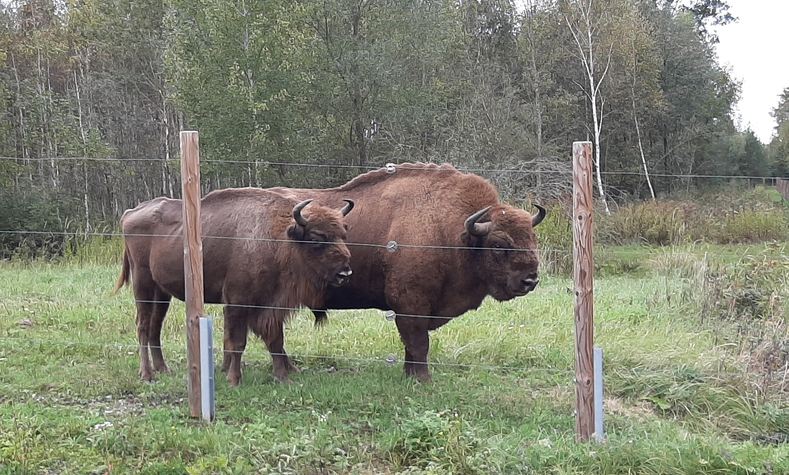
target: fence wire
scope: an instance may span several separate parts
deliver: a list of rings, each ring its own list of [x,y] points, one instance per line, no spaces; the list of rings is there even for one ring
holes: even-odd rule
[[[644,247],[640,249],[601,249],[597,253],[607,256],[616,256],[651,258],[667,255],[701,258],[767,258],[776,259],[789,258],[788,254],[782,253],[778,254],[759,252],[705,252],[698,253],[677,251],[665,252],[661,247]],[[90,236],[103,237],[147,237],[183,239],[183,234],[125,234],[118,232],[100,232],[88,231],[82,232],[15,230],[0,230],[0,235],[27,235],[64,236],[77,238]],[[519,249],[509,249],[482,247],[403,244],[395,241],[395,251],[400,248],[481,251],[534,252],[540,254],[571,254],[572,250],[553,248]],[[208,236],[200,237],[204,240],[255,241],[263,242],[311,244],[315,241],[310,241],[287,239],[222,236]],[[389,244],[364,243],[343,241],[342,243],[323,242],[322,245],[344,245],[348,247],[370,247],[390,250],[393,246]]]
[[[286,311],[294,314],[303,311],[319,310],[331,312],[332,315],[354,313],[362,311],[381,312],[380,318],[393,323],[396,317],[401,317],[445,320],[449,321],[463,317],[463,322],[467,324],[496,323],[509,329],[520,328],[553,328],[570,329],[567,321],[545,322],[503,320],[490,318],[474,318],[472,322],[465,314],[455,317],[435,315],[425,315],[401,313],[394,313],[390,316],[388,311],[380,309],[325,309],[319,308],[311,309],[305,306],[295,307],[290,307],[244,304],[205,302],[204,305],[274,311]],[[674,325],[663,323],[655,323],[651,324],[641,323],[619,322],[602,321],[598,318],[594,325],[595,330],[613,329],[644,330],[658,330],[668,332],[675,330],[687,330],[689,325]],[[133,299],[127,303],[164,304],[172,304],[174,300],[157,300]],[[4,295],[5,301],[24,301],[30,297],[22,295]],[[46,303],[60,303],[63,299],[50,299]],[[704,332],[706,329],[700,328],[698,332]],[[649,316],[643,319],[650,320]],[[572,298],[568,294],[568,299]]]
[[[199,163],[289,167],[366,170],[370,171],[382,169],[382,166],[368,165],[328,164],[296,162],[283,162],[240,160],[201,159]],[[640,171],[601,171],[600,174],[604,176],[632,176],[689,179],[723,179],[771,181],[782,178],[772,176],[702,174],[645,173]],[[101,157],[38,157],[28,158],[0,156],[0,160],[5,160],[19,162],[54,162],[58,161],[71,162],[105,162],[120,163],[143,162],[160,163],[164,162],[179,163],[179,159],[153,158],[123,158]],[[409,162],[409,170],[421,170],[435,172],[458,171],[472,173],[505,173],[543,175],[553,175],[572,176],[572,170],[533,170],[518,168],[488,168],[456,166],[452,169],[443,169],[435,167],[424,167],[414,166]],[[398,167],[401,163],[394,163],[390,164]]]
[[[385,364],[389,366],[404,362],[432,367],[440,367],[485,370],[497,370],[530,373],[540,373],[570,376],[574,375],[574,368],[544,368],[528,366],[491,365],[459,363],[452,363],[437,361],[423,362],[409,361],[395,357],[390,353],[378,358],[353,357],[341,355],[329,355],[273,352],[269,356],[286,356],[291,359],[316,359],[344,361],[371,364]],[[684,380],[690,377],[712,378],[719,377],[753,377],[772,378],[789,376],[789,365],[767,372],[755,372],[747,368],[740,371],[699,371],[680,365],[681,372],[675,372],[670,369],[656,370],[646,370],[640,367],[628,368],[621,366],[612,370],[619,373],[630,373],[640,378],[671,375]],[[45,345],[73,347],[79,346],[98,347],[129,352],[128,357],[143,349],[156,349],[165,350],[165,346],[131,344],[59,340],[51,340],[32,338],[0,337],[0,342],[34,345]],[[214,357],[220,357],[226,353],[241,354],[247,355],[245,364],[268,364],[270,360],[256,359],[258,350],[226,350],[219,348],[213,348]],[[184,345],[180,350],[185,354],[187,349]],[[169,350],[175,351],[171,346]]]

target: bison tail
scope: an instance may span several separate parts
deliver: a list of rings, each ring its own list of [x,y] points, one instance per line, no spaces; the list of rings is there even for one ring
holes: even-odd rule
[[[327,311],[324,309],[311,309],[313,314],[315,318],[315,326],[318,327],[326,324],[327,320]]]
[[[124,244],[124,251],[122,261],[122,267],[121,272],[118,278],[115,286],[111,293],[113,295],[117,293],[125,284],[129,282],[130,278],[130,263],[128,249]]]

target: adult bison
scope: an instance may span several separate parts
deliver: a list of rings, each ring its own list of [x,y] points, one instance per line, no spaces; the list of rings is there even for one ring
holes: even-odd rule
[[[322,207],[307,198],[298,200],[255,188],[216,190],[203,197],[201,207],[201,222],[203,234],[204,287],[205,303],[224,304],[223,314],[227,326],[224,333],[225,360],[224,369],[231,387],[241,383],[241,357],[246,345],[248,327],[252,328],[264,341],[272,357],[274,378],[288,382],[288,369],[294,369],[283,349],[283,324],[290,314],[290,309],[301,305],[323,307],[323,296],[327,287],[343,285],[351,276],[350,253],[344,243],[347,230],[344,218],[354,206],[353,201],[346,198],[343,209]],[[137,308],[137,334],[140,346],[140,375],[143,380],[153,380],[153,371],[167,372],[161,349],[161,328],[172,296],[184,301],[184,272],[182,200],[157,198],[125,212],[121,220],[125,243],[122,269],[115,288],[115,292],[131,279]],[[154,364],[149,361],[149,348]]]
[[[329,309],[374,308],[396,311],[396,324],[405,347],[404,372],[424,381],[432,380],[427,365],[430,331],[443,325],[451,319],[479,306],[487,294],[502,302],[533,291],[539,282],[537,244],[533,228],[545,218],[546,210],[538,205],[539,213],[535,215],[499,202],[497,191],[493,185],[479,176],[461,173],[450,165],[402,164],[391,170],[382,169],[364,174],[337,188],[322,190],[275,188],[269,190],[297,200],[311,197],[324,206],[337,206],[343,196],[356,201],[356,211],[347,221],[349,228],[347,239],[354,273],[347,285],[327,292],[325,307]],[[317,320],[325,319],[325,311],[315,310]],[[392,241],[398,244],[393,253],[385,246]]]

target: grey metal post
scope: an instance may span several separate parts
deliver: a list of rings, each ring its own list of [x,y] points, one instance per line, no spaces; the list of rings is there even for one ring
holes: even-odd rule
[[[602,349],[598,347],[594,347],[594,361],[593,363],[594,369],[594,425],[595,429],[594,436],[597,443],[600,444],[603,442],[604,433],[603,428],[603,353]]]
[[[215,416],[214,377],[213,350],[212,323],[212,317],[201,317],[199,322],[200,326],[200,332],[201,390],[201,409],[202,419],[209,422],[213,420]]]

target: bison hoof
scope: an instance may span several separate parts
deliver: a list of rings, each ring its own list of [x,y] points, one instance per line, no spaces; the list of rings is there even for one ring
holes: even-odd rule
[[[428,373],[424,374],[420,374],[418,373],[411,376],[415,377],[418,381],[420,381],[426,383],[432,383],[433,381],[432,376]]]
[[[287,374],[283,375],[274,375],[274,380],[281,383],[291,385],[289,384],[293,384],[293,381],[289,378]]]
[[[156,365],[154,366],[154,370],[160,373],[169,373],[170,371],[168,367],[165,363],[160,364],[162,365]]]
[[[228,374],[227,379],[228,383],[230,387],[236,387],[241,384],[242,380],[242,378],[239,374],[239,376]]]
[[[408,368],[404,368],[404,374],[408,377],[412,377],[422,382],[429,383],[433,382],[432,377],[428,371],[418,371]]]
[[[289,361],[288,364],[288,369],[289,371],[293,371],[297,373],[301,373],[301,370]]]

